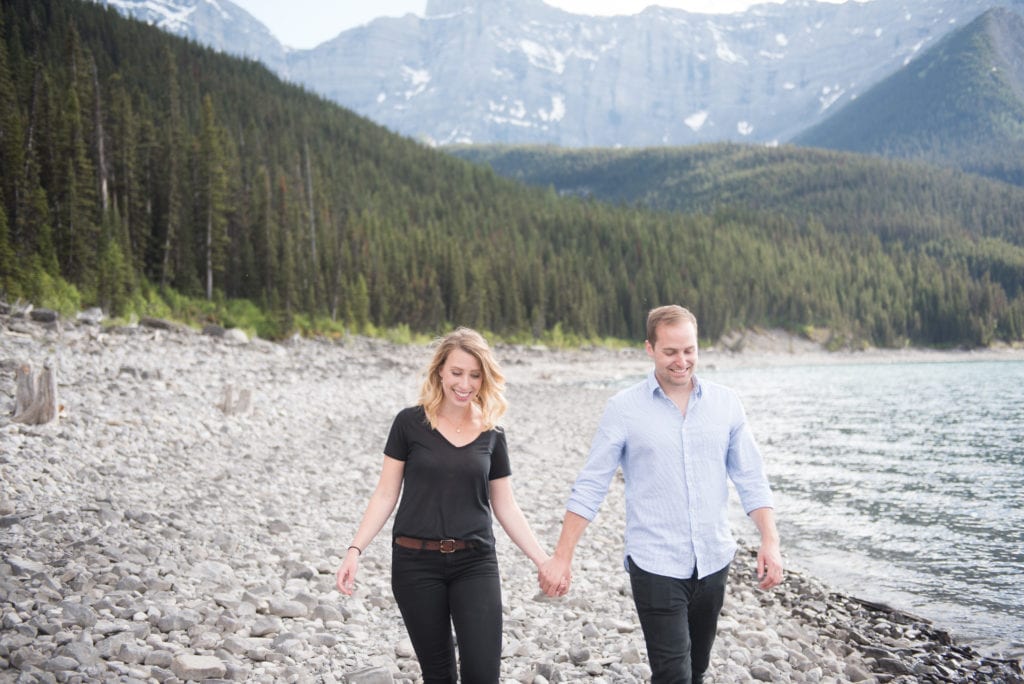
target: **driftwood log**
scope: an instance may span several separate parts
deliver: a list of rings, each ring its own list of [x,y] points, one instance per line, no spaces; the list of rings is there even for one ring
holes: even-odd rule
[[[31,364],[27,362],[18,367],[15,372],[16,382],[15,403],[13,421],[31,425],[43,425],[56,420],[58,416],[58,403],[56,370],[49,360],[38,374],[34,373]]]

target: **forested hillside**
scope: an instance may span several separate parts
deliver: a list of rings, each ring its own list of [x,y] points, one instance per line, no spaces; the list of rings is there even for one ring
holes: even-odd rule
[[[1024,338],[1023,261],[1014,192],[962,199],[973,230],[962,225],[963,215],[927,210],[906,220],[928,240],[891,239],[864,218],[890,216],[898,195],[869,186],[851,207],[835,182],[847,158],[836,155],[834,174],[815,178],[825,191],[837,192],[819,214],[788,212],[783,198],[807,194],[799,163],[788,173],[761,171],[761,161],[750,159],[750,185],[707,160],[694,169],[710,202],[684,212],[618,206],[526,186],[400,137],[275,77],[258,64],[229,58],[77,0],[2,0],[0,66],[0,295],[40,302],[56,299],[80,306],[98,304],[114,315],[182,295],[219,301],[248,300],[274,314],[263,335],[287,335],[298,317],[338,321],[356,330],[401,325],[431,333],[453,324],[470,325],[515,339],[557,330],[582,337],[640,338],[647,308],[676,301],[696,309],[706,341],[738,328],[760,325],[828,328],[839,337],[888,345],[905,343],[977,345]],[[734,179],[736,191],[764,202],[742,202],[722,189]],[[862,230],[832,230],[835,217]],[[642,163],[632,171],[637,176],[654,173]]]
[[[886,243],[899,242],[914,249],[929,241],[950,245],[989,237],[1007,242],[1007,249],[1024,246],[1024,188],[943,167],[844,152],[786,146],[772,147],[726,143],[679,148],[574,150],[545,147],[470,146],[447,148],[452,155],[489,166],[505,177],[554,190],[564,196],[590,197],[613,203],[681,213],[711,213],[722,205],[783,214],[796,221],[814,217],[833,233],[873,233]]]
[[[822,260],[822,280],[808,287],[818,308],[835,296],[834,307],[857,319],[857,331],[872,331],[871,339],[890,342],[905,336],[916,341],[949,342],[967,330],[976,343],[991,336],[974,337],[987,326],[977,317],[981,309],[997,311],[996,337],[1018,340],[1024,296],[1024,188],[945,168],[848,153],[790,147],[773,148],[730,144],[685,147],[638,150],[568,150],[546,147],[477,146],[448,148],[453,155],[488,165],[506,177],[547,188],[563,196],[588,197],[619,205],[691,216],[696,213],[721,221],[728,215],[784,251],[811,248],[806,257]],[[857,274],[860,259],[872,274]],[[885,284],[890,275],[900,282]]]
[[[963,28],[952,33],[917,58],[818,125],[793,138],[796,144],[914,159],[946,165],[1024,186],[1024,17],[1010,9],[994,7]]]

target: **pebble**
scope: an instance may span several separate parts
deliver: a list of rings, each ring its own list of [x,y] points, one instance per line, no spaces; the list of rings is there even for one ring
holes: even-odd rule
[[[0,682],[138,681],[337,682],[372,684],[419,681],[419,667],[390,590],[389,526],[364,552],[354,596],[337,593],[334,575],[378,478],[384,439],[395,412],[414,401],[429,348],[350,336],[275,344],[213,327],[201,333],[152,318],[136,326],[103,327],[101,311],[86,312],[76,320],[60,320],[41,310],[28,317],[8,306],[0,308],[0,635]],[[754,589],[746,572],[733,572],[707,679],[712,684],[747,682],[1023,682],[1020,661],[986,658],[919,618],[835,593],[821,581],[791,570],[782,586],[768,593]],[[616,479],[599,517],[589,528],[577,552],[572,592],[554,600],[537,591],[535,569],[496,527],[505,613],[502,683],[585,682],[648,682],[651,673],[621,559],[622,485]],[[541,542],[552,545],[558,534],[566,497],[613,381],[645,373],[648,361],[642,350],[553,352],[537,347],[497,346],[508,381],[510,409],[503,422],[509,438],[517,497]],[[56,361],[60,420],[40,427],[11,422],[15,367],[25,360],[40,368],[45,360]],[[752,530],[736,531],[742,546],[733,567],[753,566]],[[251,398],[240,410],[226,411],[225,397],[245,390]]]

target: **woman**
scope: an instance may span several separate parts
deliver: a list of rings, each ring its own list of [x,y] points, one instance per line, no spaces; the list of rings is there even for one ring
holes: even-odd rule
[[[383,527],[402,495],[392,532],[392,588],[422,670],[423,682],[457,682],[455,650],[451,630],[453,624],[459,649],[459,671],[464,684],[488,684],[499,681],[502,632],[501,592],[491,517],[491,510],[510,538],[539,569],[549,559],[538,543],[514,497],[505,432],[495,424],[506,408],[503,376],[483,336],[469,328],[459,328],[440,340],[423,383],[418,403],[397,413],[384,449],[385,456],[380,479],[337,575],[337,587],[348,596],[353,592],[360,554]]]

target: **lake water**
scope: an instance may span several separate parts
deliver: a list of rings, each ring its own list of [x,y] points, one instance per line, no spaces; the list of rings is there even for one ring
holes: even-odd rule
[[[927,619],[987,654],[1024,656],[1024,362],[947,362],[839,365],[703,370],[703,376],[730,386],[740,393],[755,435],[763,451],[776,498],[777,514],[786,562],[824,580],[843,593],[884,603]],[[758,535],[747,522],[752,542]]]

